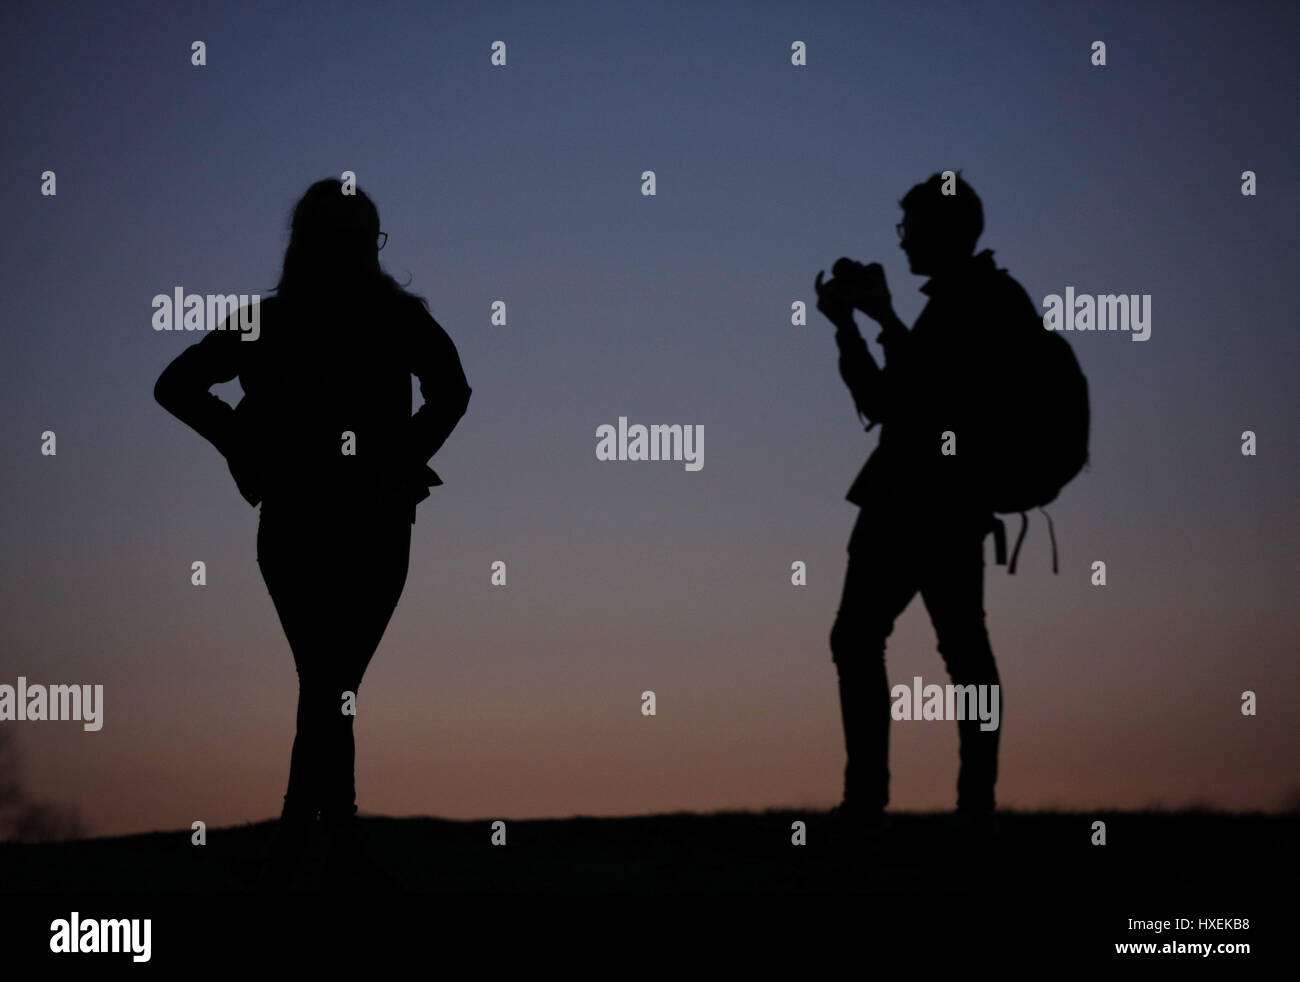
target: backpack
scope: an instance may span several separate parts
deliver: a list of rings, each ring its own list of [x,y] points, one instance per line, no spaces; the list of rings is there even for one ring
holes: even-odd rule
[[[1003,344],[981,441],[979,474],[992,512],[1021,514],[1021,526],[1009,565],[1005,559],[1005,525],[996,517],[993,526],[997,564],[1007,564],[1012,575],[1027,529],[1028,509],[1039,508],[1047,519],[1052,545],[1053,573],[1059,573],[1054,528],[1044,506],[1054,501],[1066,484],[1079,474],[1088,461],[1090,414],[1087,382],[1070,344],[1060,333],[1046,329],[1036,314],[1024,318],[1017,316]]]

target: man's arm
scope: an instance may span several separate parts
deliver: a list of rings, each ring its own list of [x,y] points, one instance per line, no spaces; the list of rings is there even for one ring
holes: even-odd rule
[[[856,408],[865,417],[873,423],[883,422],[888,416],[888,400],[885,388],[885,374],[875,361],[850,314],[844,319],[837,321],[835,338],[839,353],[838,365],[840,374],[850,391]]]
[[[851,308],[860,309],[883,328],[877,338],[885,350],[886,367],[893,366],[896,376],[899,361],[904,358],[909,348],[910,332],[892,309],[892,298],[887,286],[883,269],[879,263],[861,264],[843,258],[836,263],[837,269],[842,269],[847,280],[846,298]]]
[[[818,296],[818,308],[837,328],[835,337],[839,353],[839,372],[849,389],[859,413],[872,421],[872,426],[886,420],[894,403],[892,382],[899,372],[890,370],[897,360],[901,360],[909,338],[909,332],[889,306],[887,292],[882,310],[870,312],[881,322],[882,330],[878,340],[885,348],[886,366],[883,370],[871,354],[853,318],[853,307],[848,297],[833,280],[823,286],[820,273],[816,285]]]

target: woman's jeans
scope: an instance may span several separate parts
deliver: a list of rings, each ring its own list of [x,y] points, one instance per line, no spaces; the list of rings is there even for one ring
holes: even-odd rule
[[[257,537],[257,560],[293,654],[299,681],[297,724],[283,815],[310,819],[319,809],[323,820],[344,819],[355,814],[353,714],[361,679],[385,631],[403,589],[408,571],[411,524],[408,515],[388,509],[359,510],[355,507],[304,506],[294,503],[263,504]]]

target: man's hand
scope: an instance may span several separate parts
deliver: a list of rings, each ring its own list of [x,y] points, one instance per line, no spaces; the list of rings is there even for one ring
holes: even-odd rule
[[[896,321],[882,266],[878,263],[863,265],[845,257],[836,261],[833,267],[833,273],[837,281],[844,283],[843,294],[852,307],[863,311],[867,316],[884,325]]]
[[[853,318],[853,307],[848,298],[844,284],[838,278],[823,282],[824,271],[819,271],[814,282],[817,298],[817,309],[825,315],[836,327],[841,329],[856,328]]]

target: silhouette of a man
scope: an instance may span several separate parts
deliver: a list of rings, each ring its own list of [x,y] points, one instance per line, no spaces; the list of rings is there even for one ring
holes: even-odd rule
[[[850,833],[881,826],[889,798],[888,740],[892,701],[884,663],[885,644],[897,617],[919,591],[936,630],[939,650],[954,685],[1000,685],[1000,680],[983,619],[983,539],[994,526],[994,516],[980,491],[972,453],[979,445],[981,414],[988,404],[1004,328],[1036,313],[1022,287],[994,265],[991,251],[973,252],[984,225],[980,199],[960,175],[934,175],[902,198],[903,219],[896,227],[913,273],[931,277],[920,289],[930,300],[910,331],[894,313],[881,266],[837,260],[832,281],[817,277],[818,307],[835,325],[840,372],[861,415],[882,426],[879,443],[845,496],[861,508],[848,544],[849,558],[842,599],[830,640],[837,671],[847,755],[843,804],[836,810],[837,824]],[[979,718],[958,721],[960,748],[957,813],[977,830],[992,830],[999,730],[981,730]],[[856,308],[880,324],[885,367],[878,366],[852,318]]]

